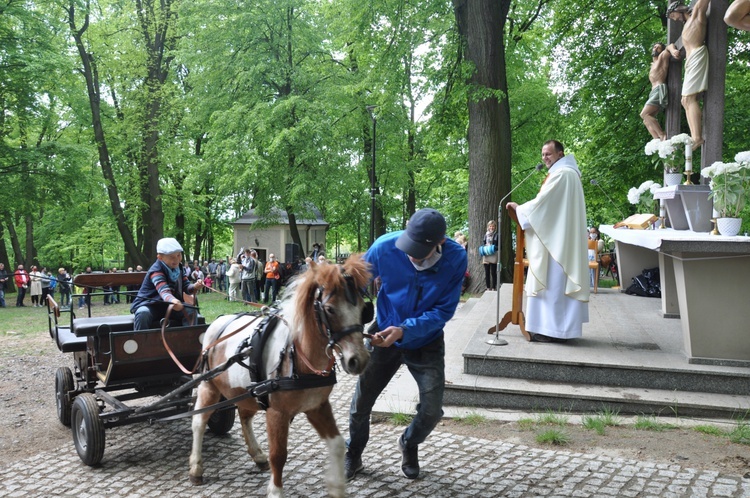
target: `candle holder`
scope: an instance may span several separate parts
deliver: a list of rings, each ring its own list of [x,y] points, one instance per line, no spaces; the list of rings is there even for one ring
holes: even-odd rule
[[[711,218],[711,221],[713,225],[713,229],[711,230],[710,235],[720,235],[718,230],[717,227],[717,219],[715,218]]]
[[[685,171],[686,179],[683,185],[693,185],[691,178],[692,172],[692,141],[688,141],[691,143],[685,143]]]
[[[658,227],[661,229],[665,229],[666,227],[666,219],[664,216],[660,216],[662,217],[659,217],[660,226]]]
[[[693,185],[693,183],[691,179],[692,173],[691,169],[684,172],[685,176],[686,174],[686,179],[684,183],[682,184],[687,185]]]

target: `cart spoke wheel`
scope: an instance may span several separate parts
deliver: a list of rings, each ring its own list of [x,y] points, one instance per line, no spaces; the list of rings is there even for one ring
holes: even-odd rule
[[[101,461],[104,452],[105,442],[104,426],[99,414],[100,410],[95,396],[90,393],[83,393],[76,397],[71,410],[71,426],[74,443],[79,456],[84,463],[91,466],[96,465]]]
[[[72,372],[70,368],[64,367],[57,368],[55,379],[55,387],[57,414],[58,418],[63,425],[70,426],[71,420],[71,412],[72,402],[67,393],[74,390],[74,380]]]

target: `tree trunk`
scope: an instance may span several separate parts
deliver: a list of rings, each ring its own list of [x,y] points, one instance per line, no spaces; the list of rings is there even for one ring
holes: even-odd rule
[[[164,217],[162,209],[162,193],[160,183],[160,163],[158,150],[160,131],[160,122],[164,100],[163,91],[167,79],[171,57],[167,55],[174,42],[172,30],[176,17],[172,1],[136,0],[136,11],[147,56],[145,88],[146,94],[146,111],[143,132],[142,154],[143,168],[147,174],[147,215],[142,221],[144,228],[144,243],[143,250],[150,261],[156,254],[156,244],[164,234]]]
[[[291,206],[287,206],[286,210],[288,218],[289,223],[289,227],[293,242],[295,244],[300,248],[300,253],[304,258],[303,247],[301,242],[301,238],[299,232],[296,222],[296,217],[293,211]],[[283,261],[293,263],[296,261]],[[280,260],[282,258],[277,258]],[[286,254],[285,257],[286,260]]]
[[[36,261],[36,251],[34,245],[33,231],[34,224],[33,220],[34,218],[30,213],[25,216],[25,253],[26,257],[25,265],[38,264],[38,261]]]
[[[466,58],[474,63],[475,69],[471,82],[474,90],[483,92],[475,97],[470,95],[468,104],[469,116],[469,221],[470,237],[469,266],[472,277],[470,292],[481,292],[485,287],[481,258],[476,249],[486,230],[487,220],[497,219],[499,201],[510,188],[511,170],[511,135],[504,48],[504,27],[511,0],[453,0],[459,32],[464,39]],[[508,271],[512,268],[511,239],[511,227],[504,209],[500,237],[501,262]],[[494,93],[488,97],[488,90]]]
[[[15,280],[11,276],[16,268],[9,259],[5,242],[0,243],[0,263],[4,263],[6,272],[10,276],[6,282],[6,292],[11,293],[15,291]],[[5,241],[4,232],[4,226],[2,221],[0,219],[0,240]]]
[[[6,226],[8,230],[10,236],[11,244],[14,254],[15,258],[15,264],[11,265],[14,272],[18,264],[22,264],[26,265],[18,236],[15,226],[11,217],[9,213],[6,212],[4,217]]]
[[[127,225],[121,205],[101,120],[100,99],[100,90],[98,80],[98,70],[93,56],[88,53],[83,42],[83,36],[88,27],[89,19],[88,9],[89,5],[87,0],[84,24],[79,30],[76,26],[76,11],[74,2],[68,5],[68,24],[82,62],[82,72],[85,79],[92,117],[95,142],[97,146],[100,166],[102,170],[112,211],[115,218],[118,230],[123,240],[125,249],[132,259],[137,264],[147,267],[149,258],[145,258],[137,248],[131,232]]]
[[[412,93],[410,84],[411,80],[411,56],[405,64],[406,79],[409,90],[407,96],[410,103],[410,126],[407,135],[407,142],[409,162],[412,166],[408,171],[408,180],[406,196],[406,210],[403,222],[404,229],[406,222],[416,210],[416,189],[415,172],[413,166],[416,162],[416,155],[415,144],[416,140],[415,131],[415,112],[416,104]]]

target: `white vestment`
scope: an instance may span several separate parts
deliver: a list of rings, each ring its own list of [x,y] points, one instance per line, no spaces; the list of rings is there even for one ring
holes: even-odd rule
[[[526,253],[530,264],[525,287],[527,296],[526,329],[530,332],[563,339],[575,338],[582,336],[582,323],[588,322],[589,278],[586,215],[585,203],[579,171],[573,155],[566,155],[551,166],[549,174],[536,198],[517,207],[518,220],[525,232]]]

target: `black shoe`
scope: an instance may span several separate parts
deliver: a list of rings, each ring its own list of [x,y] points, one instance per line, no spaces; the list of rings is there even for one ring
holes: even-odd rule
[[[405,445],[402,434],[398,440],[398,445],[402,455],[401,469],[404,476],[409,479],[413,479],[417,478],[419,474],[418,451],[418,447],[416,446],[410,448]]]
[[[531,339],[530,337],[530,342],[551,343],[566,343],[568,339],[564,339],[552,337],[541,334],[530,333]]]
[[[348,450],[345,455],[345,477],[347,481],[352,480],[358,472],[361,472],[364,468],[362,463],[361,456],[356,457]]]

